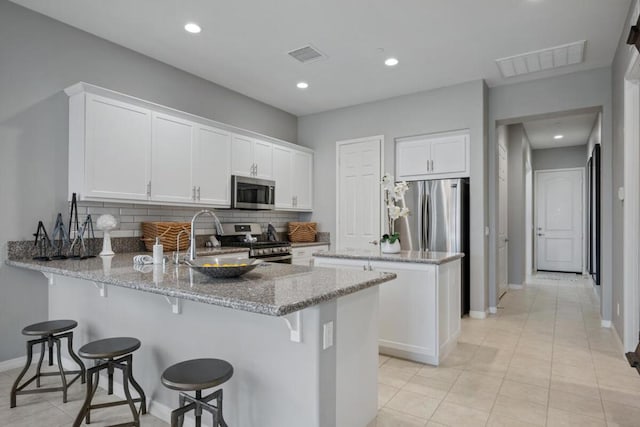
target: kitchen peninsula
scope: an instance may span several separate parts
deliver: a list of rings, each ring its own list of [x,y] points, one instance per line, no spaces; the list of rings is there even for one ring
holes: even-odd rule
[[[42,262],[27,260],[7,260],[8,265],[43,273],[49,281],[49,318],[73,318],[80,324],[74,335],[77,346],[92,340],[115,336],[134,336],[142,340],[142,347],[136,355],[135,374],[151,401],[149,407],[152,414],[164,419],[176,404],[176,395],[160,385],[160,373],[168,366],[179,361],[199,357],[214,357],[228,360],[235,368],[234,378],[225,385],[225,416],[230,425],[253,426],[366,426],[377,414],[377,392],[378,285],[394,279],[393,273],[321,268],[266,263],[241,277],[232,279],[211,279],[183,265],[132,266],[132,254],[119,254],[112,257]]]
[[[461,303],[460,294],[461,272],[461,259],[465,254],[428,251],[402,251],[396,254],[386,254],[377,249],[371,250],[322,251],[314,253],[315,265],[364,271],[393,272],[398,276],[393,285],[380,288],[380,296],[379,318],[380,324],[379,349],[380,353],[425,363],[437,365],[455,348],[460,331]]]

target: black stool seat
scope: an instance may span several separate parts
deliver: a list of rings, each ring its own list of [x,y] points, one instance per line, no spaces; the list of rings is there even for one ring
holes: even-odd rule
[[[78,427],[84,422],[91,424],[91,410],[121,405],[128,405],[133,415],[133,421],[117,425],[140,427],[140,414],[146,414],[146,397],[143,390],[134,378],[132,372],[133,352],[141,347],[141,343],[138,339],[130,337],[113,337],[87,343],[79,349],[79,355],[87,359],[93,359],[95,364],[87,370],[87,384],[85,400],[72,426]],[[113,378],[115,369],[122,371],[123,383],[123,388],[126,399],[103,403],[91,404],[97,389],[101,371],[106,370],[108,375],[107,394],[113,395]],[[137,392],[140,397],[133,398],[129,389],[130,383]],[[140,407],[136,410],[135,403],[139,403]]]
[[[233,374],[233,366],[224,360],[204,358],[206,359],[195,359],[182,362],[172,365],[163,372],[161,379],[162,383],[167,387],[171,389],[183,391],[192,391],[206,389],[215,387],[225,382],[231,378]]]
[[[22,334],[33,337],[26,342],[27,358],[25,366],[13,384],[10,395],[10,408],[17,407],[17,395],[62,391],[63,397],[63,403],[67,403],[67,390],[79,377],[84,384],[86,371],[84,365],[73,349],[73,330],[78,324],[75,320],[62,319],[40,322],[27,326],[22,330]],[[68,355],[79,365],[79,370],[65,370],[62,365],[61,348],[63,339],[67,340]],[[22,381],[30,366],[33,356],[33,347],[40,344],[40,355],[35,374],[29,379]],[[41,388],[41,378],[47,376],[60,376],[61,386]],[[42,372],[42,366],[48,346],[48,365],[53,367],[54,355],[54,346],[56,350],[58,372]],[[34,380],[36,384],[36,389],[26,389]],[[67,375],[76,375],[68,382]]]
[[[51,321],[47,321],[41,322],[27,326],[22,331],[22,335],[37,336],[44,336],[51,335],[64,332],[70,330],[74,329],[78,325],[76,321],[72,320],[53,320]]]
[[[115,338],[109,338],[91,342],[81,347],[78,352],[81,357],[89,359],[112,359],[132,352],[140,348],[141,343],[138,339],[129,337],[117,337]]]
[[[206,410],[213,415],[213,427],[228,427],[224,419],[222,403],[223,399],[223,391],[221,387],[207,396],[202,396],[202,390],[220,385],[231,378],[234,371],[232,365],[223,360],[210,358],[188,360],[172,365],[164,371],[161,377],[161,382],[168,388],[180,391],[179,396],[179,407],[171,412],[171,427],[182,427],[184,419],[184,414],[190,411],[195,411],[196,427],[201,427],[202,410]],[[188,395],[185,391],[195,391],[195,396]],[[208,402],[215,401],[215,405]]]

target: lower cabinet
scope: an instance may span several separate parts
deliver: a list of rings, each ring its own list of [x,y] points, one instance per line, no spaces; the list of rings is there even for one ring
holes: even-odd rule
[[[397,274],[396,280],[380,285],[379,308],[379,353],[428,364],[437,365],[455,348],[461,328],[460,317],[460,259],[439,265],[433,264],[355,260],[315,257],[315,266],[359,269],[390,272]]]
[[[301,265],[310,266],[315,258],[311,255],[315,252],[329,250],[329,244],[320,244],[312,246],[292,247],[292,264],[297,265]]]

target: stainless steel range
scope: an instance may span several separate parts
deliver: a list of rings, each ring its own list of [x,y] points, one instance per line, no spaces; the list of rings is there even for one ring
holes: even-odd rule
[[[224,235],[218,237],[223,247],[245,247],[249,248],[249,257],[266,261],[292,264],[292,257],[291,244],[287,241],[268,241],[264,239],[260,224],[252,223],[227,223],[222,225],[224,233]]]

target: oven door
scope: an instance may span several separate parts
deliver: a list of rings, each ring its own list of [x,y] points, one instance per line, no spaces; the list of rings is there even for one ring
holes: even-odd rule
[[[263,257],[257,257],[262,261],[279,263],[292,264],[292,260],[293,256],[291,254],[288,254],[284,255],[269,256]]]
[[[275,181],[232,175],[231,179],[232,185],[232,208],[241,209],[266,210],[270,210],[275,208]]]

